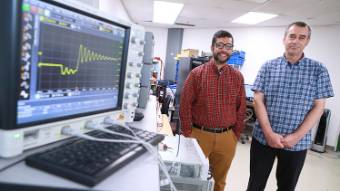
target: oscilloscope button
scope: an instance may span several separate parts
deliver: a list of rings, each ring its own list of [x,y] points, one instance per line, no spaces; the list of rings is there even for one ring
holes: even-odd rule
[[[135,83],[135,87],[138,87],[139,89],[140,85],[139,83]]]
[[[145,55],[144,54],[143,52],[139,52],[138,55],[139,56],[141,57]]]
[[[125,96],[126,99],[129,99],[130,98],[130,94],[128,93],[126,93]]]
[[[142,77],[141,76],[140,72],[139,74],[138,72],[135,76],[138,78]]]
[[[131,43],[136,43],[136,37],[131,37]]]
[[[137,63],[137,67],[141,67],[143,65],[141,63]]]
[[[131,87],[131,83],[127,83],[126,86],[126,88],[130,89]]]
[[[129,65],[132,66],[135,64],[133,62],[129,62]]]
[[[123,107],[125,108],[123,109],[128,109],[128,105],[130,104],[126,103],[125,103]]]

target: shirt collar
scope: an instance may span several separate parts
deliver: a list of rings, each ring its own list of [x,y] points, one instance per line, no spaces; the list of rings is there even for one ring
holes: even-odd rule
[[[209,61],[208,65],[217,73],[218,72],[224,71],[228,68],[228,64],[227,63],[219,69],[218,68],[215,63],[214,57],[213,59],[212,57]]]
[[[295,64],[293,64],[289,63],[284,54],[283,53],[282,59],[283,63],[287,66],[291,66],[296,65],[297,66],[304,65],[299,63],[304,63],[304,62],[306,58],[304,52],[301,57],[297,63]]]

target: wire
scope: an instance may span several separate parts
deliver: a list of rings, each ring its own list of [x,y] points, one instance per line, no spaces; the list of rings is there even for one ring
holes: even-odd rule
[[[180,143],[181,131],[181,127],[180,112],[178,107],[178,123],[177,121],[178,127],[178,136],[179,134],[178,143],[176,157],[178,157],[180,148]],[[177,126],[176,127],[177,129]]]
[[[246,122],[252,118],[253,114],[253,113],[252,109],[248,108],[246,110],[246,119],[245,117],[244,122]]]

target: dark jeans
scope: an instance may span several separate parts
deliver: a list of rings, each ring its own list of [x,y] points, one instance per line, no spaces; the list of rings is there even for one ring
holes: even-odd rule
[[[266,183],[272,169],[275,158],[277,158],[277,166],[276,175],[278,191],[294,191],[301,171],[303,167],[307,152],[307,150],[299,151],[289,151],[281,149],[277,149],[264,145],[260,143],[253,137],[250,150],[250,175],[248,184],[247,191],[262,191],[265,189]]]

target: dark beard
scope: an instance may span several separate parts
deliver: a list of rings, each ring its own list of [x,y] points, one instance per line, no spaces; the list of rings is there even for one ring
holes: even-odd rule
[[[219,59],[218,55],[221,53],[218,53],[213,55],[214,59],[217,64],[225,64],[228,59],[229,59],[230,55],[228,55],[228,57],[224,60]]]

